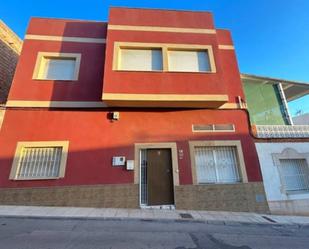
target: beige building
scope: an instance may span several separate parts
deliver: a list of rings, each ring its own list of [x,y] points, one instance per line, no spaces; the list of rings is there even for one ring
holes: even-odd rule
[[[16,66],[22,46],[22,40],[0,19],[0,104],[4,104],[6,102],[8,94],[13,78]]]

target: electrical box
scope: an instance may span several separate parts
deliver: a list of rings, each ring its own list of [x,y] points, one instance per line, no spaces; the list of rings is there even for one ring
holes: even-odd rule
[[[126,158],[123,156],[116,156],[112,158],[112,166],[124,166],[126,161]]]
[[[129,170],[134,170],[134,160],[127,160],[126,165],[126,169]]]
[[[119,120],[120,118],[120,113],[118,112],[113,112],[112,115],[112,119],[115,120]]]

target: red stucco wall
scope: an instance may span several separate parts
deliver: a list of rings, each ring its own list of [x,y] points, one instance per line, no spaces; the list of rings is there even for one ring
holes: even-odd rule
[[[102,87],[103,71],[105,55],[105,44],[93,43],[84,43],[70,42],[27,40],[24,41],[22,52],[16,70],[9,96],[9,100],[23,100],[46,101],[101,101]],[[78,81],[66,81],[36,80],[32,79],[38,52],[81,53],[81,63]],[[93,22],[50,19],[33,18],[30,22],[27,34],[60,36],[88,38],[95,38],[104,39],[106,36],[107,23]]]
[[[219,49],[219,44],[233,45],[229,32],[217,29],[215,34],[182,33],[172,32],[147,32],[143,31],[111,30],[109,28],[107,37],[106,58],[104,77],[104,85],[103,89],[104,93],[140,93],[149,94],[153,93],[170,94],[228,94],[230,102],[235,102],[235,98],[242,94],[240,81],[240,77],[234,52],[227,52]],[[183,44],[211,45],[213,49],[217,73],[157,72],[121,72],[112,70],[114,42],[164,43]],[[211,14],[207,12],[173,11],[164,11],[137,9],[111,8],[109,20],[109,25],[124,25],[143,26],[166,27],[193,28],[214,29],[213,19]],[[239,84],[240,87],[233,87]],[[227,59],[227,62],[222,61]],[[229,84],[233,85],[231,88]]]
[[[106,50],[104,44],[70,42],[25,40],[8,100],[39,101],[101,101],[102,91],[109,93],[158,93],[181,94],[227,94],[230,102],[235,103],[237,96],[244,97],[236,58],[235,51],[219,49],[219,45],[233,45],[230,33],[225,30],[216,30],[216,34],[171,33],[163,32],[107,31],[107,23],[34,18],[30,23],[27,34],[81,37],[107,39]],[[242,110],[197,110],[165,109],[117,109],[121,116],[119,121],[111,122],[107,119],[108,109],[51,109],[13,108],[7,109],[0,135],[0,187],[24,187],[68,185],[133,183],[133,172],[111,166],[111,156],[125,156],[129,159],[134,159],[134,143],[177,142],[178,149],[184,150],[184,158],[179,160],[180,184],[192,184],[191,167],[188,140],[241,140],[249,181],[261,181],[258,160],[253,141],[249,134],[247,113]],[[112,72],[113,49],[114,41],[213,45],[217,74],[202,73]],[[69,152],[65,178],[57,180],[19,181],[8,181],[17,141],[54,141],[63,140],[69,141]],[[132,25],[169,27],[214,29],[211,13],[203,12],[170,11],[112,8],[109,23],[113,25]],[[32,79],[38,51],[45,52],[82,53],[79,80],[75,82],[65,81],[41,81]],[[192,124],[228,124],[235,124],[237,132],[223,133],[192,133]]]
[[[107,120],[107,111],[55,110],[10,110],[6,112],[4,123],[0,135],[0,187],[19,187],[63,185],[104,184],[133,183],[133,172],[111,166],[112,156],[125,156],[129,159],[134,159],[134,143],[163,142],[177,142],[178,149],[183,149],[184,153],[183,159],[179,159],[180,184],[191,184],[192,180],[188,140],[241,140],[249,181],[260,181],[261,179],[257,157],[253,141],[248,132],[246,112],[225,110],[218,111],[212,110],[167,110],[120,110],[120,120],[113,122]],[[30,181],[12,181],[8,180],[14,153],[18,141],[49,141],[66,140],[70,141],[68,158],[65,178],[58,180]],[[192,123],[196,124],[223,123],[235,123],[236,133],[218,133],[214,134],[204,133],[192,133]]]

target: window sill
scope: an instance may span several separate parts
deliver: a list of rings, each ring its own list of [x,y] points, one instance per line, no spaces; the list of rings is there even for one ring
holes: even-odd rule
[[[213,71],[204,71],[200,72],[192,71],[166,71],[164,72],[171,73],[184,73],[189,74],[187,73],[192,74],[213,74],[217,72]]]
[[[150,71],[144,70],[123,70],[117,69],[112,71],[117,72],[125,72],[130,73],[128,72],[137,73],[168,73],[179,74],[183,73],[188,74],[203,74],[201,75],[208,74],[214,74],[217,72],[211,71],[203,72],[187,71],[170,71],[148,70]]]
[[[130,73],[128,72],[139,73],[163,73],[167,71],[159,70],[125,70],[117,69],[112,71],[117,72],[126,72]]]
[[[38,81],[56,81],[69,82],[73,82],[73,83],[79,80],[75,79],[70,80],[56,79],[45,79],[33,78],[33,80]]]
[[[10,179],[13,181],[28,181],[43,180],[57,180],[63,178],[61,177],[50,177],[48,178],[44,177],[46,178],[22,178]]]
[[[196,185],[204,186],[207,185],[230,185],[241,184],[245,182],[240,181],[238,182],[230,182],[222,183],[224,182],[220,183],[222,182],[218,183],[196,183]]]
[[[299,190],[295,191],[286,191],[286,195],[290,196],[293,195],[291,196],[295,195],[304,194],[309,194],[309,190]]]

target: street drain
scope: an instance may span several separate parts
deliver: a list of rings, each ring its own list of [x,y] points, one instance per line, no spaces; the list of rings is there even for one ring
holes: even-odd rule
[[[184,219],[193,219],[193,216],[191,214],[187,213],[179,213],[180,217]]]
[[[278,223],[276,221],[266,216],[263,216],[261,217],[268,221],[274,223]]]

